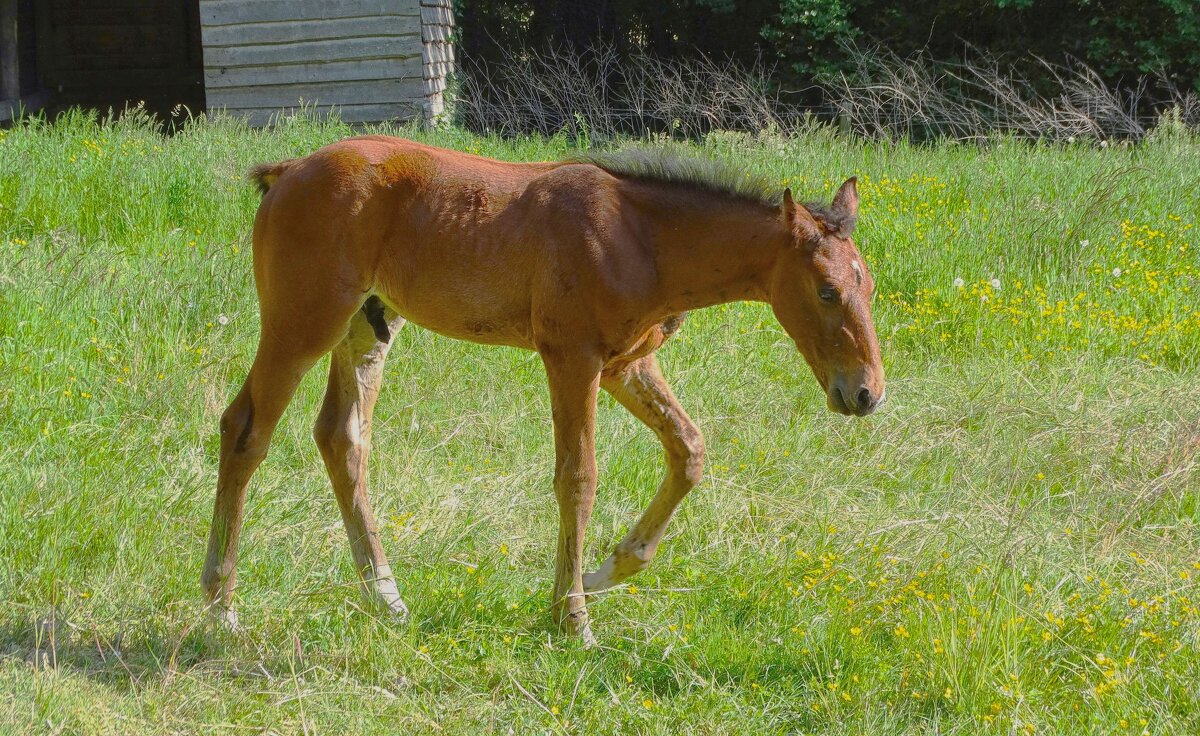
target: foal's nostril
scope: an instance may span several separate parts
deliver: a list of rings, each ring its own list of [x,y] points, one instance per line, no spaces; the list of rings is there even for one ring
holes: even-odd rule
[[[858,408],[867,408],[872,406],[873,402],[870,390],[864,387],[858,393],[856,397]]]

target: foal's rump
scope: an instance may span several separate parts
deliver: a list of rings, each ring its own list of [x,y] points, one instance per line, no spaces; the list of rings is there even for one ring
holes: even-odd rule
[[[361,179],[368,169],[366,162],[340,162],[323,150],[306,157],[256,165],[247,174],[264,194],[254,221],[253,238],[254,273],[262,317],[263,339],[307,355],[323,355],[341,338],[350,319],[367,298],[374,279],[375,248],[370,246],[384,226],[379,213],[367,211],[372,192]]]

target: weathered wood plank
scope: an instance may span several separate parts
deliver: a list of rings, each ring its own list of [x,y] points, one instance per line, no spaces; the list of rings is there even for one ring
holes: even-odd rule
[[[422,5],[420,12],[422,23],[444,25],[453,25],[453,14],[451,8],[447,7],[431,7]]]
[[[8,122],[23,116],[35,113],[43,108],[49,100],[49,93],[43,90],[23,97],[0,100],[0,122]]]
[[[245,23],[272,22],[306,19],[324,19],[358,17],[373,17],[391,15],[419,15],[418,0],[255,0],[251,3],[244,0],[200,0],[201,23],[205,26],[213,26]]]
[[[420,78],[423,74],[419,56],[407,58],[395,58],[374,60],[226,68],[206,68],[205,73],[205,84],[208,89],[244,86],[370,80],[401,78]]]
[[[216,88],[210,89],[207,94],[207,104],[211,108],[295,107],[302,101],[319,105],[350,105],[370,102],[379,104],[406,102],[422,97],[424,83],[422,79],[408,78],[354,82],[329,82],[325,83]]]
[[[448,26],[426,24],[422,26],[422,37],[425,42],[432,42],[449,43],[451,39],[454,29]]]
[[[380,104],[369,104],[336,106],[337,111],[342,120],[353,123],[366,122],[376,122],[388,120],[407,120],[423,113],[423,105],[419,100],[412,103]],[[262,126],[275,121],[280,116],[291,111],[274,108],[242,108],[225,110],[228,114],[245,119],[251,126]],[[319,115],[328,115],[332,107],[318,107],[315,112]]]
[[[206,48],[212,48],[334,39],[406,35],[415,33],[416,22],[412,16],[389,15],[381,17],[297,20],[275,22],[206,27],[202,29],[203,41]]]
[[[453,53],[453,47],[447,44],[440,44],[432,43],[425,46],[423,50],[423,59],[427,64],[431,64],[453,62],[454,58]]]
[[[251,66],[301,63],[323,60],[331,61],[381,59],[419,55],[422,49],[420,35],[415,33],[403,36],[343,39],[299,42],[295,43],[215,48],[205,48],[205,68]]]
[[[17,100],[20,96],[20,63],[18,39],[17,35],[18,11],[16,0],[0,0],[0,100]],[[20,106],[16,104],[8,107]]]

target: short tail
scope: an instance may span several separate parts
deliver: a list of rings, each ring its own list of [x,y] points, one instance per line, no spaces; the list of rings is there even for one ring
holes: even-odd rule
[[[283,173],[300,159],[290,159],[278,162],[258,164],[250,168],[246,177],[255,184],[262,195],[265,195]]]

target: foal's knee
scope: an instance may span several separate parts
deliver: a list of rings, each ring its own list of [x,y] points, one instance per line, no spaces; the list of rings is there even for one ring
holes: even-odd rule
[[[349,430],[340,418],[327,417],[322,415],[318,419],[313,429],[313,437],[323,457],[329,461],[336,461],[349,457],[362,451],[363,443],[357,433]]]
[[[694,486],[702,480],[705,454],[705,444],[701,433],[693,426],[683,427],[675,438],[670,448],[672,469],[681,474],[689,486]]]
[[[255,424],[255,410],[254,403],[247,394],[239,394],[222,415],[219,425],[221,441],[222,455],[232,454],[248,459],[261,459],[266,453],[269,437],[265,437]]]

